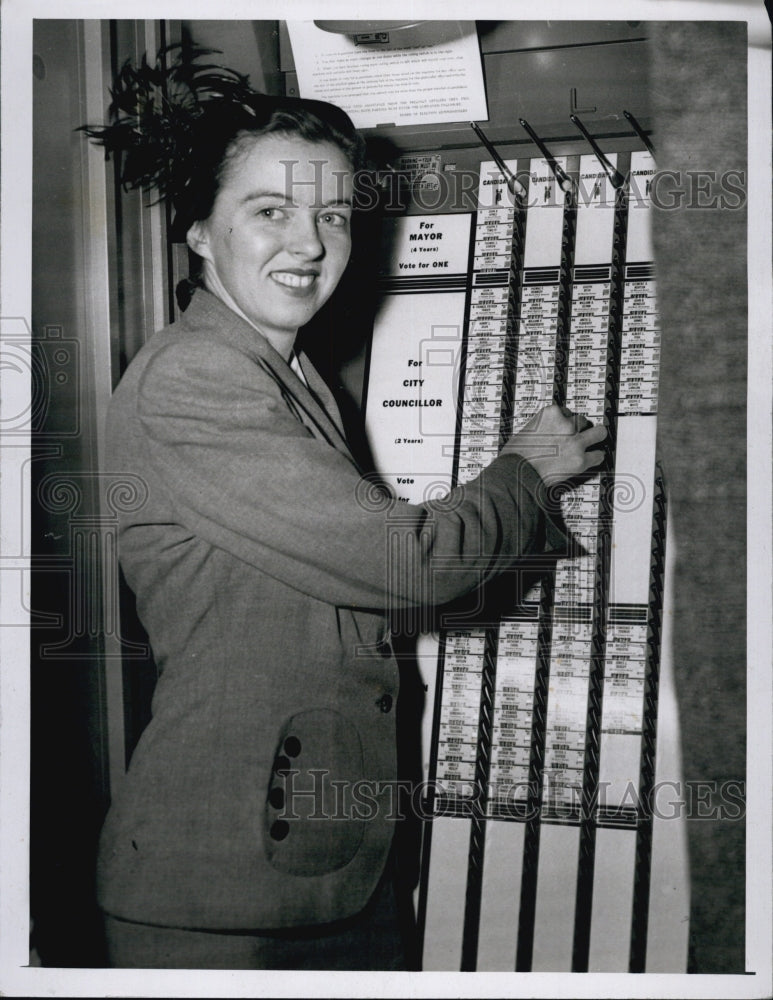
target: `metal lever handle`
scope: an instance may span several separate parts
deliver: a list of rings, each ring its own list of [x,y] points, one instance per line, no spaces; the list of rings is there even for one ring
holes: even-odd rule
[[[519,122],[539,149],[554,175],[560,188],[566,193],[570,193],[574,188],[574,183],[570,177],[556,161],[541,139],[537,135],[525,119],[519,117]]]
[[[570,115],[570,119],[575,126],[580,130],[590,145],[601,164],[610,181],[615,189],[619,189],[623,187],[625,183],[625,178],[608,159],[580,120],[577,115]]]
[[[471,122],[470,125],[489,153],[492,157],[504,176],[511,194],[521,200],[525,200],[527,196],[526,190],[509,168],[496,149],[479,126],[475,122]]]

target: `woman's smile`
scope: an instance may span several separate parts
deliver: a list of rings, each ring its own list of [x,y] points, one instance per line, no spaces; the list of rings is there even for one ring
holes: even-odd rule
[[[279,271],[270,273],[273,280],[282,285],[291,289],[300,290],[309,290],[315,281],[317,276],[317,272],[283,271]]]

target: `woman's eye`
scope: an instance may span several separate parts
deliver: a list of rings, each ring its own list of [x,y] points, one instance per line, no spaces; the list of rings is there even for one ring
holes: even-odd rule
[[[333,227],[344,227],[348,225],[348,217],[345,215],[334,213],[325,213],[321,218],[324,223]]]
[[[258,214],[260,217],[268,219],[277,219],[282,215],[282,210],[277,207],[267,207],[260,210]]]

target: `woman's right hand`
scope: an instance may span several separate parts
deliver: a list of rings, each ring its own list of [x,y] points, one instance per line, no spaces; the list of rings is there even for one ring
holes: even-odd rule
[[[554,404],[546,407],[537,413],[518,431],[512,435],[503,448],[501,454],[518,454],[527,459],[535,468],[543,480],[552,483],[560,482],[582,474],[602,462],[604,457],[603,449],[587,450],[607,438],[607,430],[603,424],[594,425],[584,416],[574,414],[566,408]]]

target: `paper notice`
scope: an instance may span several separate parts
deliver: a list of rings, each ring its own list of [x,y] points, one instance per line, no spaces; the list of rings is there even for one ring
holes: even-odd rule
[[[356,36],[338,34],[318,29],[312,20],[287,23],[290,36],[301,96],[328,101],[344,108],[358,128],[392,125],[440,123],[488,119],[480,52],[474,22],[426,22],[410,29],[380,33],[381,40],[358,44]]]

